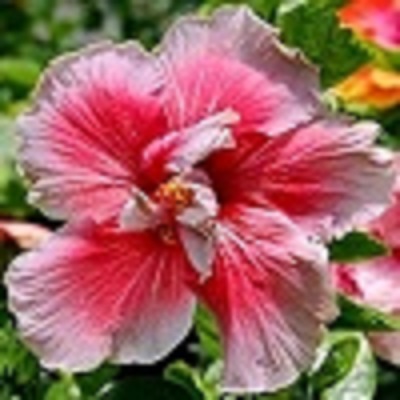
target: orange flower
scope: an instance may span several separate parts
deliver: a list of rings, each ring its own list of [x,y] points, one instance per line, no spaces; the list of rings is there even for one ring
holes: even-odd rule
[[[348,4],[341,9],[338,14],[340,20],[343,26],[351,29],[362,38],[389,50],[400,50],[400,0],[350,0]]]
[[[386,70],[370,65],[365,65],[334,88],[334,93],[345,102],[357,105],[364,105],[379,109],[384,109],[392,107],[400,103],[400,73],[393,71]]]

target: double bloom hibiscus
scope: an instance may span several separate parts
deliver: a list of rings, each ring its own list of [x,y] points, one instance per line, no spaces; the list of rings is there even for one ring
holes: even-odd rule
[[[41,82],[31,109],[18,120],[23,139],[21,158],[24,170],[32,182],[31,197],[48,215],[69,221],[65,227],[37,249],[16,259],[6,277],[12,307],[24,338],[47,367],[81,372],[95,367],[106,359],[116,363],[153,363],[167,354],[189,333],[197,297],[215,314],[222,334],[225,356],[223,389],[229,391],[273,391],[292,382],[310,364],[325,324],[336,314],[324,242],[377,215],[388,202],[392,182],[391,155],[373,145],[378,129],[373,123],[359,123],[331,116],[320,103],[317,72],[296,52],[285,48],[278,40],[276,32],[245,7],[223,7],[209,19],[182,18],[169,30],[156,53],[148,53],[136,43],[96,45],[52,63]]]

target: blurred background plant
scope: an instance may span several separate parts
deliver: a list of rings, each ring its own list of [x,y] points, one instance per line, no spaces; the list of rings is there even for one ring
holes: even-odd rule
[[[165,29],[176,16],[189,12],[207,13],[225,2],[218,0],[0,0],[0,276],[13,257],[38,242],[57,226],[26,203],[26,187],[16,165],[17,138],[14,129],[14,118],[25,107],[37,79],[49,60],[67,51],[76,49],[85,44],[105,39],[117,40],[138,39],[150,47],[157,43]],[[115,367],[106,365],[91,373],[73,376],[45,371],[18,339],[12,318],[7,312],[5,290],[0,284],[0,400],[87,400],[91,399],[168,400],[214,400],[219,398],[218,383],[221,369],[220,348],[214,323],[205,310],[199,309],[195,328],[189,338],[166,360],[152,367]],[[366,116],[378,120],[383,125],[382,142],[394,148],[400,147],[400,52],[392,48],[388,50],[359,34],[357,22],[346,20],[337,12],[347,3],[343,0],[250,0],[245,3],[281,29],[283,39],[290,45],[301,48],[312,61],[319,66],[327,104],[332,108],[353,114],[357,118]],[[362,306],[340,296],[341,316],[334,323],[320,349],[315,365],[298,383],[276,394],[248,398],[283,400],[295,399],[356,400],[395,400],[400,398],[400,369],[378,360],[373,355],[364,334],[371,331],[400,330],[400,322],[375,310]],[[380,255],[385,249],[359,232],[331,245],[331,258],[336,261],[348,261]],[[363,0],[364,8],[375,1]],[[239,397],[225,396],[225,400],[238,400]]]

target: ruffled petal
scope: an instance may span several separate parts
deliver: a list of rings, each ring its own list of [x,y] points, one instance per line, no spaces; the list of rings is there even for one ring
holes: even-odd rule
[[[382,212],[391,199],[391,191],[394,181],[393,158],[392,153],[385,149],[376,147],[373,143],[379,132],[379,127],[371,122],[359,123],[354,124],[344,120],[322,120],[268,141],[256,136],[247,139],[238,144],[235,150],[213,160],[208,167],[210,176],[215,181],[214,185],[226,201],[241,200],[277,207],[309,231],[328,239],[333,236],[338,236],[353,227],[370,221]]]
[[[6,277],[11,309],[16,315],[19,327],[25,340],[47,368],[74,371],[85,371],[95,367],[108,357],[119,363],[131,362],[146,363],[159,359],[174,348],[189,330],[195,301],[183,282],[187,265],[182,252],[175,246],[163,246],[156,236],[141,234],[123,233],[86,223],[78,226],[71,226],[55,236],[38,249],[16,259]]]
[[[215,314],[223,334],[225,361],[223,390],[230,392],[255,392],[274,391],[293,382],[311,363],[320,337],[323,322],[332,318],[335,312],[331,285],[328,278],[327,263],[325,252],[319,245],[309,242],[302,233],[281,214],[260,209],[238,206],[225,211],[219,226],[217,254],[212,276],[198,290],[200,296]]]
[[[302,55],[284,47],[279,41],[275,30],[259,18],[246,6],[227,6],[219,8],[209,19],[194,18],[182,18],[168,31],[161,45],[159,59],[165,74],[167,83],[163,95],[170,126],[175,129],[194,124],[203,118],[228,108],[238,113],[242,117],[236,131],[245,132],[259,131],[268,135],[276,135],[307,121],[320,112],[319,92],[317,72],[303,59]]]
[[[203,161],[215,152],[228,148],[234,148],[235,142],[230,127],[238,121],[238,115],[231,110],[225,110],[202,120],[200,122],[181,131],[173,131],[151,142],[146,148],[143,153],[142,166],[141,170],[150,182],[156,183],[160,183],[173,173],[188,174],[199,163]]]
[[[43,78],[36,94],[33,107],[18,119],[18,124],[23,137],[22,162],[26,173],[33,182],[31,199],[51,215],[61,219],[75,217],[90,217],[100,221],[115,217],[126,200],[131,188],[138,180],[137,172],[141,148],[166,127],[161,107],[153,94],[160,86],[160,79],[151,57],[133,42],[119,47],[108,42],[86,48],[78,53],[64,57],[51,65]]]

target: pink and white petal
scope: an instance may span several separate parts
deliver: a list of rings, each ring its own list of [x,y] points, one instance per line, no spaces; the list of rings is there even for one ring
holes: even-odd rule
[[[203,161],[212,154],[220,150],[235,147],[235,142],[230,127],[239,121],[239,116],[231,110],[225,110],[200,121],[197,125],[187,129],[179,135],[179,143],[172,152],[168,165],[170,171],[175,172],[190,171],[190,169],[200,162]]]
[[[392,315],[400,316],[400,295],[398,290],[400,283],[400,255],[395,252],[392,255],[380,257],[363,262],[356,265],[339,265],[335,267],[341,276],[346,276],[346,282],[351,280],[353,291],[346,283],[343,279],[336,279],[336,285],[339,290],[361,302]],[[400,332],[386,332],[384,333],[374,333],[368,335],[373,348],[377,355],[383,359],[395,364],[400,365]]]
[[[333,236],[339,236],[353,227],[367,223],[380,214],[391,201],[391,191],[394,181],[394,172],[392,168],[392,153],[388,150],[374,146],[374,141],[378,134],[380,128],[372,122],[354,123],[344,120],[330,120],[318,121],[287,134],[263,143],[253,138],[253,142],[247,145],[239,143],[236,150],[232,151],[231,161],[225,159],[211,166],[210,175],[220,177],[217,186],[223,188],[224,196],[228,198],[244,198],[255,203],[268,204],[277,207],[307,230],[329,240]]]
[[[400,284],[400,254],[393,253],[392,255],[375,258],[361,263],[351,269],[353,279],[356,283],[361,294],[361,300],[385,312],[391,312],[400,309],[400,294],[398,288]]]
[[[84,217],[88,216],[101,220],[115,217],[132,186],[137,184],[139,155],[144,145],[165,128],[165,120],[160,105],[153,94],[160,85],[160,79],[151,56],[132,43],[120,47],[111,43],[104,43],[88,47],[77,53],[65,57],[50,65],[37,91],[32,108],[18,119],[18,124],[23,139],[21,159],[26,173],[33,182],[33,198],[48,212],[58,218]]]
[[[311,364],[320,338],[324,322],[332,318],[336,312],[331,284],[328,277],[326,254],[322,247],[307,240],[303,233],[280,213],[261,209],[237,206],[225,211],[219,226],[217,253],[212,276],[201,286],[197,288],[199,295],[215,314],[223,335],[225,359],[223,390],[230,392],[271,392],[290,384]]]
[[[369,233],[375,236],[377,239],[382,241],[388,247],[394,249],[400,249],[400,175],[400,158],[398,153],[395,153],[394,163],[395,179],[395,183],[393,187],[393,201],[380,216],[372,221],[364,229]]]
[[[258,131],[274,136],[309,120],[321,111],[318,95],[319,89],[317,72],[303,58],[300,54],[284,47],[279,41],[276,30],[259,18],[246,6],[226,6],[220,8],[208,19],[191,17],[180,19],[167,33],[161,45],[159,56],[161,67],[165,72],[167,84],[163,95],[170,125],[175,129],[194,124],[203,118],[228,108],[232,109],[240,115],[241,121],[238,125],[238,130],[244,132]]]
[[[177,221],[187,226],[200,230],[205,229],[205,233],[207,232],[208,222],[217,216],[219,209],[218,201],[213,190],[209,185],[200,183],[192,182],[188,181],[187,188],[191,190],[193,194],[192,203],[181,212],[177,217]]]
[[[362,299],[362,292],[358,285],[356,277],[356,272],[354,266],[344,264],[340,264],[334,263],[332,267],[333,278],[335,287],[342,293],[346,295],[354,298],[359,300]]]
[[[391,206],[387,208],[383,214],[376,219],[373,220],[371,224],[367,227],[368,231],[378,238],[379,240],[383,241],[385,245],[391,248],[396,249],[400,249],[400,197],[396,196],[394,202]]]
[[[163,180],[172,173],[189,174],[197,164],[204,160],[212,154],[220,150],[235,147],[235,142],[230,127],[234,124],[238,122],[238,115],[231,110],[225,110],[217,114],[211,116],[202,120],[198,124],[189,127],[180,131],[171,132],[154,140],[145,149],[143,154],[141,171],[153,182],[159,182]]]
[[[193,196],[192,204],[185,209],[177,216],[177,220],[181,225],[179,229],[179,235],[187,255],[194,268],[199,272],[203,279],[204,279],[212,273],[212,267],[216,251],[215,228],[215,219],[218,214],[219,208],[215,194],[209,185],[195,182],[188,183],[188,188],[192,190]],[[197,175],[193,172],[193,179]]]
[[[149,362],[160,358],[173,348],[187,333],[190,326],[194,303],[193,297],[185,287],[183,277],[186,266],[185,258],[177,248],[162,246],[155,236],[142,234],[122,233],[86,222],[79,225],[69,227],[54,236],[41,247],[16,259],[6,276],[11,310],[15,313],[22,336],[47,368],[74,371],[84,371],[94,368],[107,358],[119,356],[122,346],[126,350],[124,362]],[[129,343],[124,341],[128,329],[136,334],[129,336]],[[155,345],[150,348],[147,341],[152,341]]]
[[[121,228],[136,232],[144,231],[151,228],[155,228],[160,221],[161,213],[160,207],[149,197],[139,189],[134,189],[130,200],[124,206],[120,215],[119,224]]]
[[[212,274],[212,268],[216,253],[216,240],[215,233],[212,231],[205,233],[183,225],[179,229],[179,236],[181,240],[183,248],[184,248],[187,256],[192,266],[200,275],[200,279],[204,280]]]
[[[368,337],[373,349],[376,354],[381,358],[395,365],[400,365],[400,332],[387,332],[389,333],[369,334]]]

